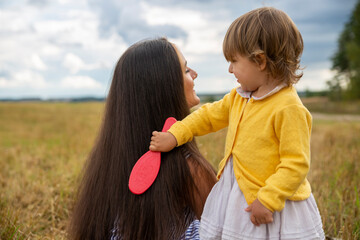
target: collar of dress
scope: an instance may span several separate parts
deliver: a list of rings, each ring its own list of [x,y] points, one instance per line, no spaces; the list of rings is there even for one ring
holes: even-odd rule
[[[256,97],[252,96],[252,92],[247,92],[243,90],[242,89],[240,85],[236,90],[239,95],[244,98],[249,98],[247,99],[253,98],[255,100],[261,100],[266,98],[276,93],[288,85],[284,84],[286,83],[283,83],[277,86],[269,92],[266,94],[260,97]]]

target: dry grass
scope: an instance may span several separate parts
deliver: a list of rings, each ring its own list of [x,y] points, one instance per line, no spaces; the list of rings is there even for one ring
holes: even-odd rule
[[[11,236],[22,239],[65,239],[66,223],[74,194],[74,187],[76,179],[92,144],[102,116],[102,104],[96,103],[77,104],[57,103],[22,103],[18,104],[0,104],[0,197],[1,201],[0,212],[0,239],[11,239]]]
[[[331,101],[326,97],[310,97],[308,98],[302,98],[302,101],[307,107],[311,112],[325,113],[340,114],[360,114],[360,102],[359,100],[355,101],[351,101],[345,102],[347,101],[335,102]]]
[[[312,166],[309,178],[322,216],[326,233],[331,236],[341,237],[344,239],[360,239],[360,200],[359,202],[360,191],[360,122],[340,122],[322,121],[315,121],[315,126],[312,136]]]
[[[0,103],[0,239],[66,239],[66,226],[72,206],[78,176],[96,135],[102,117],[103,103],[83,103],[79,104],[65,103]],[[359,198],[360,166],[360,121],[347,122],[330,119],[315,120],[312,138],[312,165],[309,177],[323,220],[326,235],[347,239],[360,239],[360,202]],[[203,154],[215,167],[223,155],[226,130],[221,131],[198,138],[198,144]]]

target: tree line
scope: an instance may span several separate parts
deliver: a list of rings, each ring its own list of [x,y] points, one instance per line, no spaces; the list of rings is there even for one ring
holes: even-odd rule
[[[328,93],[331,100],[360,100],[360,0],[357,0],[353,11],[349,19],[339,37],[337,50],[331,59],[332,61],[332,70],[336,71],[335,77],[327,82],[329,92]]]

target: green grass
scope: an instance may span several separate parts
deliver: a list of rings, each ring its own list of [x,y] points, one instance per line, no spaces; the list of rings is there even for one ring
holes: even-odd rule
[[[94,142],[102,118],[104,103],[0,103],[0,239],[66,239],[66,228],[74,198],[78,177],[84,162]],[[346,239],[360,239],[360,233],[360,158],[360,121],[343,122],[335,119],[314,119],[313,131],[311,145],[312,161],[309,179],[321,214],[326,235]],[[224,153],[225,129],[196,139],[200,150],[215,168]]]

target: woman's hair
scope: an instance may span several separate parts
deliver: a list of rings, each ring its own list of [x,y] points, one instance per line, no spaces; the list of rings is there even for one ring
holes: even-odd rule
[[[161,167],[155,182],[143,195],[135,195],[128,189],[128,182],[131,170],[136,162],[148,149],[151,136],[154,130],[161,131],[166,118],[172,116],[180,121],[190,113],[185,97],[183,82],[183,74],[178,56],[172,44],[164,38],[141,41],[131,46],[120,58],[115,68],[111,85],[107,99],[104,118],[98,137],[86,164],[82,181],[80,185],[77,201],[70,224],[70,239],[110,239],[112,230],[116,229],[117,234],[123,239],[171,239],[180,237],[193,219],[194,194],[197,190],[186,159],[185,155],[190,153],[197,168],[201,168],[213,174],[211,167],[200,154],[194,142],[189,143],[170,152],[161,154]]]
[[[256,62],[258,54],[264,54],[266,58],[266,68],[271,77],[277,79],[290,85],[295,83],[302,77],[303,73],[297,73],[300,68],[300,59],[303,49],[303,40],[301,34],[294,23],[288,15],[282,11],[271,7],[263,7],[251,11],[241,16],[234,21],[229,28],[224,39],[223,46],[223,51],[225,58],[229,61],[233,61],[236,54],[248,57],[251,61]]]

